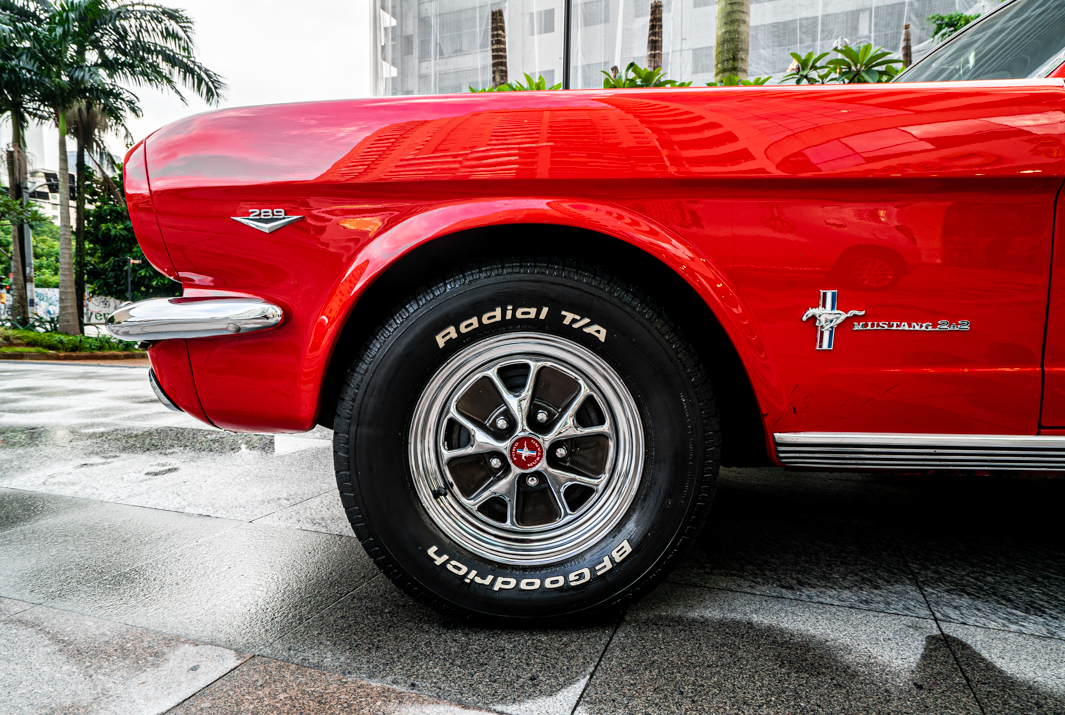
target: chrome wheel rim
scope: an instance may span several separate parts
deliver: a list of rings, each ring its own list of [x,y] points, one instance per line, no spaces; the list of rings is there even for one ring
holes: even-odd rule
[[[412,416],[409,444],[409,457],[415,490],[430,519],[456,544],[483,557],[507,564],[540,565],[566,560],[603,539],[626,514],[639,485],[644,455],[644,435],[636,404],[620,376],[606,362],[585,347],[565,339],[534,333],[510,333],[489,338],[465,348],[440,368],[425,387]]]

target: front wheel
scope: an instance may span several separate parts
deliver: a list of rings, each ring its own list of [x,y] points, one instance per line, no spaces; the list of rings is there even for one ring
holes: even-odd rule
[[[666,575],[702,526],[710,506],[718,464],[718,424],[710,389],[700,364],[677,329],[649,299],[601,272],[556,261],[515,260],[475,266],[427,288],[395,312],[353,365],[339,401],[335,429],[335,462],[341,497],[356,534],[376,563],[401,589],[446,613],[504,619],[567,619],[617,605],[641,594]]]

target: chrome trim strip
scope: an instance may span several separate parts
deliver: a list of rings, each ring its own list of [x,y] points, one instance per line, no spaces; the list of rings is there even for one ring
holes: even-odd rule
[[[153,369],[149,369],[149,382],[157,398],[164,406],[173,411],[180,412],[184,411],[171,401],[159,384]]]
[[[115,338],[131,341],[148,341],[233,335],[259,331],[277,326],[285,317],[280,307],[262,300],[253,298],[213,298],[199,299],[177,298],[161,298],[142,301],[123,306],[109,316],[105,328]]]
[[[1041,436],[820,432],[774,433],[778,459],[787,466],[804,467],[857,469],[901,469],[1042,470],[1065,471],[1065,436]]]

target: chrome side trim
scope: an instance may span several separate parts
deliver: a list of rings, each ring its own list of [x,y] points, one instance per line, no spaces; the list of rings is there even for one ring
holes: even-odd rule
[[[184,411],[171,401],[159,384],[153,369],[149,369],[149,382],[157,398],[164,406],[173,411],[180,412]]]
[[[865,469],[932,469],[1065,471],[1065,436],[961,435],[953,434],[857,433],[801,432],[773,434],[778,457],[786,466],[824,468]]]
[[[115,338],[131,341],[146,341],[208,337],[249,333],[274,327],[281,323],[284,316],[280,307],[259,299],[249,298],[208,298],[204,299],[160,298],[125,305],[109,316],[105,328]]]

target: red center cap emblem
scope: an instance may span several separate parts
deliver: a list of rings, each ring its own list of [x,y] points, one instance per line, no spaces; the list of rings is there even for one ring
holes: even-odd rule
[[[532,437],[524,436],[515,440],[511,445],[509,455],[512,462],[519,470],[529,470],[534,468],[542,461],[544,454],[543,446],[538,440]]]

